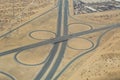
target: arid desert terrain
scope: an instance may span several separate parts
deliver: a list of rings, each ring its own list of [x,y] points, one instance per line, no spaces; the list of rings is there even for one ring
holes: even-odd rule
[[[112,4],[115,4],[114,8],[109,8],[107,2],[103,3],[95,3],[89,2],[91,3],[85,3],[78,0],[0,0],[0,58],[0,80],[120,80],[120,22],[120,12],[119,8],[120,4],[119,0],[111,2],[108,0],[108,3]],[[97,7],[96,6],[97,4],[102,6],[102,8]],[[78,11],[78,9],[82,9],[82,11]]]

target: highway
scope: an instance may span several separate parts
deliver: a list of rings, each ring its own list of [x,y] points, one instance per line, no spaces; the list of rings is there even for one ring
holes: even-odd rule
[[[57,6],[40,15],[29,21],[8,32],[0,36],[0,38],[2,38],[20,28],[34,20],[39,17],[44,15],[49,12],[55,9],[56,8],[58,8],[58,12],[57,25],[56,36],[55,38],[42,41],[32,44],[27,45],[20,47],[8,50],[1,52],[0,51],[0,56],[4,56],[17,52],[17,53],[14,58],[18,63],[28,66],[36,66],[41,64],[42,63],[38,64],[32,65],[20,63],[21,62],[17,61],[17,57],[16,59],[17,54],[18,54],[23,51],[26,50],[38,47],[49,44],[53,44],[53,46],[50,52],[46,58],[45,59],[44,64],[40,70],[39,69],[36,76],[35,74],[34,80],[43,80],[43,77],[45,76],[45,78],[44,80],[56,80],[66,71],[69,66],[79,58],[80,58],[85,55],[94,50],[98,47],[101,39],[104,35],[105,34],[109,31],[116,28],[120,28],[120,23],[105,26],[101,26],[100,28],[95,29],[94,30],[92,26],[86,23],[78,23],[79,24],[84,24],[89,26],[90,28],[90,29],[85,31],[69,34],[68,33],[68,29],[70,24],[68,24],[69,16],[70,18],[69,9],[69,0],[58,0]],[[93,44],[92,47],[91,47],[78,55],[71,60],[56,76],[54,76],[57,71],[59,66],[63,59],[67,45],[67,41],[70,39],[85,35],[94,33],[104,31],[104,33],[100,35],[95,46],[94,47],[94,43],[90,42]],[[12,76],[8,74],[1,71],[0,72],[1,73],[5,75],[13,80],[15,80]],[[60,46],[60,50],[58,49],[59,47]],[[76,23],[72,23],[72,24],[76,24]],[[51,64],[52,66],[50,69]],[[61,47],[60,44],[60,42],[61,43]],[[63,31],[62,29],[63,26]],[[49,71],[48,73],[46,72]],[[55,58],[56,56],[56,60]],[[53,62],[53,66],[52,64]],[[46,75],[44,74],[48,74]]]
[[[114,24],[106,26],[96,29],[89,30],[81,32],[79,32],[67,35],[55,38],[46,40],[41,42],[39,42],[32,44],[24,46],[9,50],[1,52],[0,51],[0,56],[2,56],[7,55],[12,53],[21,51],[33,48],[38,47],[43,45],[52,44],[63,42],[65,41],[76,37],[85,35],[97,32],[109,29],[114,28],[112,29],[117,28],[119,28],[120,27],[120,23],[116,23],[118,24]]]
[[[71,66],[73,62],[74,62],[83,56],[87,55],[85,54],[90,54],[90,52],[94,50],[98,47],[103,36],[108,32],[114,29],[109,29],[107,30],[99,36],[97,40],[96,45],[87,50],[86,50],[73,58],[70,62],[69,60],[69,64],[68,62],[61,71],[55,76],[53,80],[56,80],[69,68],[70,64]]]
[[[57,70],[64,56],[67,44],[67,41],[63,41],[65,42],[62,42],[62,45],[60,51],[56,60],[52,68],[46,77],[45,80],[52,80],[52,78]],[[64,0],[64,22],[63,26],[64,28],[63,33],[64,31],[63,35],[68,35],[68,0]]]
[[[55,53],[57,52],[57,49],[58,49],[59,43],[58,44],[54,44],[53,48],[52,49],[47,57],[45,59],[43,62],[40,62],[39,64],[33,64],[31,65],[31,64],[25,64],[21,62],[17,59],[18,54],[20,54],[23,50],[18,51],[17,54],[14,56],[15,61],[23,65],[25,65],[25,66],[37,66],[43,64],[43,63],[46,63],[46,65],[50,65],[50,63],[51,63],[54,57],[53,55],[55,55]],[[52,10],[57,7],[57,8],[61,9],[58,12],[59,15],[58,16],[59,17],[57,21],[57,30],[56,30],[56,34],[54,32],[51,32],[51,31],[47,31],[50,32],[56,35],[56,37],[60,37],[60,34],[61,34],[61,20],[62,19],[61,16],[62,16],[61,7],[58,7],[58,5],[61,5],[60,0],[58,1],[58,3],[57,3],[58,5],[56,5],[56,7],[52,8]],[[42,74],[39,74],[39,75],[43,75],[45,71],[47,70],[48,67],[43,67],[43,70],[41,70],[41,72]],[[31,38],[34,38],[30,35],[32,32],[35,32],[35,31],[32,31],[32,32],[31,31],[29,35]],[[45,30],[36,30],[36,31],[45,31]],[[50,9],[48,12],[51,11]],[[39,40],[39,39],[36,39],[36,40]],[[50,60],[49,58],[51,58]],[[38,18],[36,17],[36,18]],[[60,3],[60,4],[59,3]],[[45,15],[45,14],[44,14]],[[35,38],[34,39],[35,39]],[[27,50],[27,49],[26,49]],[[48,61],[48,62],[47,61]],[[46,62],[47,62],[47,63]],[[44,72],[43,72],[44,71]]]
[[[59,45],[59,43],[54,43],[54,46],[49,54],[49,56],[46,63],[45,64],[42,68],[37,75],[34,80],[41,80],[41,79],[45,73],[48,69],[52,62],[57,52]],[[58,3],[58,7],[59,5],[58,10],[58,14],[57,27],[57,33],[56,37],[60,37],[61,33],[61,30],[62,26],[61,28],[62,24],[61,26],[62,22],[62,16],[61,18],[62,14],[62,6],[63,0],[59,0]]]

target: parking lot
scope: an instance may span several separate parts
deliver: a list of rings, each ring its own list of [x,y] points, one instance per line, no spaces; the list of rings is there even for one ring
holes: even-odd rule
[[[78,2],[78,0],[74,0],[73,2],[74,10],[74,15],[81,14],[91,13],[96,12],[100,12],[112,10],[120,9],[120,1],[112,1],[100,2],[96,3],[98,2],[94,3],[86,3],[79,0]]]

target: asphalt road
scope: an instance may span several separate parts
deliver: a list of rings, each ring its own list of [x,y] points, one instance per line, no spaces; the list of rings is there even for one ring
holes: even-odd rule
[[[106,26],[96,29],[91,29],[86,31],[70,34],[68,34],[68,18],[69,14],[68,3],[69,1],[68,0],[64,0],[64,19],[63,23],[64,22],[63,26],[64,26],[63,36],[60,36],[60,35],[62,31],[62,12],[63,0],[59,0],[58,5],[58,15],[57,26],[57,30],[56,34],[57,32],[56,38],[52,39],[44,40],[46,41],[39,42],[32,44],[24,46],[9,50],[2,52],[0,52],[0,56],[4,56],[15,52],[19,52],[33,48],[49,44],[53,44],[54,45],[48,56],[48,58],[41,70],[40,70],[34,80],[41,80],[41,79],[44,75],[53,61],[54,57],[55,57],[60,43],[62,43],[60,51],[58,54],[58,56],[50,71],[49,72],[46,77],[45,80],[50,80],[52,79],[60,64],[65,53],[67,42],[69,39],[74,38],[76,37],[85,35],[101,31],[112,29],[118,28],[120,27],[120,23]],[[98,47],[100,42],[101,37],[105,34],[105,33],[101,35],[97,41],[97,42],[96,46],[91,49],[86,51],[80,55],[79,55],[76,57],[66,65],[64,69],[53,79],[56,80],[57,80],[62,73],[76,60],[86,54],[92,51]],[[2,35],[0,37],[1,38],[9,34],[18,29],[24,25],[32,21],[37,18],[37,17],[35,18],[30,21],[29,21],[14,29],[9,32]],[[45,14],[54,9],[55,8],[53,8],[41,15],[38,16],[41,16]],[[14,79],[14,78],[6,74],[7,76]],[[0,73],[4,73],[3,74],[5,73],[1,72]]]
[[[38,47],[43,45],[52,44],[63,42],[68,40],[72,38],[75,38],[76,37],[85,35],[97,32],[109,29],[114,28],[112,29],[117,28],[119,28],[120,27],[120,23],[115,24],[106,26],[105,26],[101,28],[91,30],[80,32],[67,35],[55,38],[47,40],[40,42],[39,42],[32,44],[20,47],[5,51],[1,52],[0,51],[0,56],[2,56],[10,54],[16,52],[25,50],[33,48]]]
[[[57,70],[64,56],[67,44],[67,41],[63,41],[65,42],[62,42],[62,45],[60,51],[56,60],[52,68],[46,77],[45,80],[52,80],[52,78]],[[64,0],[64,23],[63,28],[64,26],[64,30],[63,33],[64,31],[63,35],[68,35],[68,0]]]
[[[0,38],[2,38],[8,35],[22,27],[25,27],[23,26],[29,23],[42,16],[50,12],[59,6],[57,4],[56,6],[41,14],[30,20],[24,23],[13,29],[1,35],[0,34]]]
[[[48,69],[52,62],[57,52],[59,45],[59,43],[54,43],[54,46],[49,54],[49,56],[46,63],[45,64],[42,68],[37,75],[34,80],[41,80],[41,79]],[[59,0],[58,3],[58,7],[59,5],[58,10],[58,14],[57,27],[57,33],[56,37],[60,37],[61,33],[61,29],[62,19],[61,15],[62,17],[62,4],[63,0]]]
[[[65,67],[64,65],[64,68],[55,76],[53,80],[57,80],[67,69],[71,64],[83,56],[84,56],[94,50],[98,47],[103,36],[108,32],[112,30],[113,29],[109,29],[107,30],[99,36],[97,40],[96,45],[88,50],[85,51],[81,53],[75,57],[68,63],[67,63]]]
[[[15,80],[15,78],[9,74],[5,72],[1,71],[0,70],[0,74],[2,74],[9,78],[9,79],[14,80]]]

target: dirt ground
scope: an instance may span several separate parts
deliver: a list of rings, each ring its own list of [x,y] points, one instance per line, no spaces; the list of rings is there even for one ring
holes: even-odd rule
[[[104,33],[106,30],[81,36],[68,40],[67,46],[65,52],[65,54],[61,63],[54,77],[58,75],[69,62],[73,61],[73,62],[61,75],[58,79],[59,80],[120,80],[120,30],[119,28],[108,31],[105,35]],[[0,80],[11,80],[11,76],[15,78],[17,80],[33,80],[42,68],[46,59],[50,52],[53,47],[53,44],[50,44],[42,46],[36,48],[30,49],[23,51],[9,54],[9,55],[4,56],[0,56]],[[57,28],[58,9],[56,7],[54,10],[42,16],[37,17],[36,19],[14,31],[8,35],[5,36],[0,38],[0,52],[6,51],[15,48],[43,41],[49,39],[55,38],[56,34]],[[101,27],[113,24],[120,23],[120,10],[101,12],[86,14],[77,15],[73,15],[73,5],[72,0],[69,0],[69,6],[70,14],[68,22],[69,34],[85,31],[87,30],[101,28]],[[26,22],[43,13],[51,8],[55,7],[55,4],[56,0],[51,0],[52,2],[50,5],[45,8],[40,9],[35,15],[30,16],[31,18],[23,22]],[[87,51],[96,45],[98,40],[101,35],[103,35],[97,48],[91,51],[87,54],[74,60],[77,56],[79,56]],[[55,62],[56,59],[60,50],[61,49],[58,49],[55,58],[53,62]],[[6,31],[10,31],[6,28],[5,31],[0,32],[0,35],[3,35]],[[16,28],[16,26],[13,26],[12,29]],[[62,46],[60,44],[59,48]],[[50,64],[52,65],[55,63]]]

